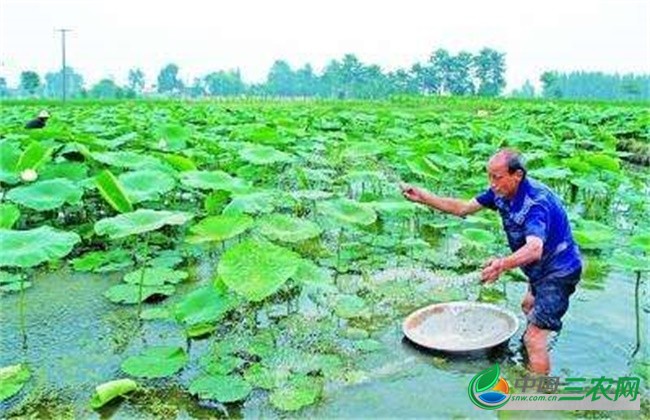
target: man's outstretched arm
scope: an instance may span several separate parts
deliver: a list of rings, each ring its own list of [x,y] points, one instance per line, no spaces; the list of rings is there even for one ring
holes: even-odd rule
[[[419,188],[408,185],[402,185],[402,192],[405,198],[411,201],[423,204],[443,212],[452,214],[461,217],[474,213],[484,208],[476,199],[466,200],[437,196]]]

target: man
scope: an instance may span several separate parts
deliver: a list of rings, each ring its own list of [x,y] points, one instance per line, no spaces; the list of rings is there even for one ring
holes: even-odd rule
[[[504,149],[495,154],[489,161],[487,168],[490,188],[470,201],[435,196],[423,190],[407,185],[402,185],[403,195],[409,200],[427,205],[438,210],[462,217],[486,208],[499,211],[512,254],[503,258],[494,258],[487,261],[481,274],[482,280],[487,283],[495,281],[503,272],[520,267],[529,279],[529,289],[521,304],[529,322],[524,335],[524,343],[528,354],[530,371],[547,375],[550,371],[550,362],[547,347],[548,336],[551,331],[559,331],[562,326],[561,318],[567,311],[570,297],[580,279],[582,265],[578,248],[573,238],[567,215],[558,197],[546,186],[527,177],[520,155],[512,150]]]
[[[47,121],[50,116],[47,110],[42,110],[35,119],[31,120],[30,121],[26,123],[24,128],[29,129],[39,129],[45,127]]]

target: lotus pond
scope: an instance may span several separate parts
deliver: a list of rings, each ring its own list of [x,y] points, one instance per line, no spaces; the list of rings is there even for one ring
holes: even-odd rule
[[[521,149],[526,157],[530,175],[552,186],[565,200],[587,267],[565,320],[565,328],[552,342],[553,376],[641,376],[642,416],[649,416],[648,279],[650,268],[650,111],[641,105],[435,99],[374,102],[242,100],[219,102],[74,102],[64,105],[22,102],[4,102],[0,119],[0,417],[152,418],[261,417],[509,417],[509,412],[478,411],[467,398],[467,386],[473,375],[498,361],[507,379],[524,375],[526,362],[520,341],[523,327],[509,343],[484,353],[459,356],[423,351],[404,340],[400,325],[409,312],[432,303],[467,299],[498,304],[517,313],[527,285],[521,273],[511,272],[492,286],[479,286],[476,271],[489,256],[508,253],[497,215],[487,211],[460,220],[403,200],[397,184],[402,180],[442,194],[470,198],[486,187],[485,162],[494,151],[505,146]],[[53,117],[44,130],[22,130],[24,122],[46,105]],[[548,417],[594,416],[639,417],[639,413],[545,412]]]

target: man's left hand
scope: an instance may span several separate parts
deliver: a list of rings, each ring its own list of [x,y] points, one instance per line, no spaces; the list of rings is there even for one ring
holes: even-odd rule
[[[481,273],[481,280],[486,283],[490,283],[496,281],[499,277],[505,270],[504,262],[503,259],[496,258],[488,260],[483,269]]]

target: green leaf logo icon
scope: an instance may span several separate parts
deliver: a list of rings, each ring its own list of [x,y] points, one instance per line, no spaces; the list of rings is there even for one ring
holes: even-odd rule
[[[498,364],[494,364],[493,366],[485,370],[480,372],[476,377],[476,392],[482,392],[494,387],[499,379],[500,370]]]

